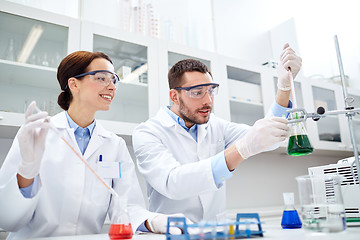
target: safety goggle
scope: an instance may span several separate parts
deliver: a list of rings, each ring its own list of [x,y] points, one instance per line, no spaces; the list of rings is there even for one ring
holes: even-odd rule
[[[219,84],[215,83],[206,83],[208,84],[203,84],[187,87],[178,87],[173,89],[180,90],[185,90],[186,94],[191,98],[201,99],[207,92],[209,96],[212,97],[218,93],[218,90]]]
[[[84,77],[85,76],[90,75],[92,79],[102,85],[108,87],[112,82],[115,86],[116,89],[120,80],[120,79],[117,74],[111,71],[105,70],[95,70],[97,71],[93,71],[81,74],[74,76],[76,78]]]

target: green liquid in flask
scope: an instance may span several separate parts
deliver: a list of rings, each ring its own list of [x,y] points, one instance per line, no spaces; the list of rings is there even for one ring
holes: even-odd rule
[[[312,145],[311,145],[307,135],[296,135],[290,137],[289,140],[287,151],[289,155],[294,156],[301,156],[305,155],[310,154],[313,152],[313,148]]]

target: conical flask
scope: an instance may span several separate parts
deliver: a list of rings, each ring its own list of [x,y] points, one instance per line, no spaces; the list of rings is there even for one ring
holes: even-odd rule
[[[296,123],[291,123],[290,127],[291,129],[290,136],[288,144],[287,153],[292,156],[301,156],[305,155],[310,154],[313,152],[313,148],[309,140],[306,129],[305,128],[303,122],[298,122]],[[296,113],[291,113],[290,118],[291,119],[299,119],[299,113],[295,112]]]
[[[113,210],[111,218],[111,223],[110,227],[109,232],[108,234],[111,240],[120,239],[132,239],[133,233],[132,228],[127,210],[127,199],[125,198],[120,198],[113,195],[112,198]]]
[[[286,192],[288,193],[283,193],[285,208],[283,212],[281,224],[282,228],[286,229],[290,229],[301,228],[302,226],[302,224],[297,211],[296,210],[294,204],[294,193],[290,192]]]

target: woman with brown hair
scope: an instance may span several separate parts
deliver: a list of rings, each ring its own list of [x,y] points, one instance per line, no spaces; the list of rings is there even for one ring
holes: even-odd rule
[[[125,141],[111,132],[104,129],[95,118],[95,112],[108,110],[114,97],[119,79],[114,70],[112,62],[108,56],[103,53],[95,52],[78,51],[71,54],[63,59],[58,68],[57,77],[62,91],[58,98],[58,104],[65,110],[49,119],[46,112],[32,113],[36,106],[35,102],[30,104],[25,114],[25,123],[19,131],[0,171],[0,227],[11,232],[7,239],[21,239],[37,237],[89,234],[101,233],[107,213],[110,217],[113,213],[112,196],[103,185],[92,174],[53,130],[49,129],[49,121],[80,156],[94,169],[102,173],[102,177],[106,183],[114,189],[120,197],[125,197],[129,201],[127,206],[133,230],[140,230],[161,233],[166,231],[167,216],[150,212],[144,209],[144,202],[135,171],[133,162],[127,149]],[[104,163],[113,168],[119,168],[121,176],[115,176],[107,171],[100,171]]]

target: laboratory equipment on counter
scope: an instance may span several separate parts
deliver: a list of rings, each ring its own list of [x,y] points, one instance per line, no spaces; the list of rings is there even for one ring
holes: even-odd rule
[[[354,131],[352,123],[353,118],[356,114],[360,114],[360,108],[355,108],[351,105],[354,100],[352,97],[348,97],[347,88],[345,82],[345,77],[342,62],[339,46],[338,39],[335,34],[334,38],[339,68],[341,78],[343,94],[345,103],[345,110],[340,110],[328,111],[327,113],[323,107],[319,107],[316,113],[308,113],[305,109],[299,108],[295,108],[288,111],[290,112],[301,113],[299,118],[289,119],[289,123],[293,123],[302,122],[306,121],[306,119],[311,118],[315,121],[317,121],[324,117],[328,115],[334,115],[345,114],[348,119],[348,123],[350,134],[351,141],[353,149],[354,157],[354,161],[351,165],[351,172],[353,177],[359,182],[359,175],[355,175],[355,171],[352,165],[355,165],[358,174],[360,171],[359,153],[358,150]]]
[[[283,193],[285,208],[283,212],[281,224],[282,228],[287,229],[301,228],[302,226],[302,224],[297,211],[295,208],[294,203],[294,193],[292,192],[285,192],[287,193]]]
[[[304,125],[302,122],[298,122],[294,123],[290,123],[290,135],[288,143],[287,152],[290,156],[301,156],[310,154],[313,152],[313,148],[309,140],[309,138]],[[294,84],[293,77],[291,71],[289,70],[288,72],[290,80],[291,86],[291,91],[294,109],[297,109],[297,104]],[[300,113],[296,112],[291,112],[289,118],[290,120],[299,118]]]
[[[121,198],[113,196],[112,197],[112,204],[114,204],[114,209],[113,214],[111,218],[111,223],[108,234],[111,240],[118,239],[132,239],[133,233],[132,227],[130,222],[130,218],[127,211],[127,201],[125,198]]]
[[[179,240],[202,239],[233,239],[242,238],[263,237],[263,233],[259,216],[257,213],[238,213],[235,222],[228,221],[224,222],[212,223],[202,223],[187,224],[185,217],[169,217],[168,220],[166,236],[166,240]],[[171,227],[177,227],[183,230],[181,235],[171,235],[169,231]],[[196,234],[192,234],[188,232],[196,232]],[[217,230],[222,229],[221,232]],[[193,231],[189,231],[190,228]]]
[[[52,129],[58,136],[58,137],[62,139],[65,143],[75,154],[81,161],[92,173],[103,185],[113,196],[119,197],[119,196],[115,191],[114,189],[109,186],[108,185],[91,167],[79,154],[71,145],[62,135],[57,129],[50,121],[49,123],[51,131]],[[35,111],[37,112],[41,112],[41,111],[35,104]]]
[[[303,227],[306,230],[317,232],[334,233],[343,231],[346,229],[345,218],[345,213],[342,195],[340,187],[341,179],[338,175],[308,175],[296,177],[298,185],[299,194],[301,209],[301,216]],[[329,190],[328,194],[326,194],[328,189]]]
[[[340,160],[335,164],[331,164],[322,166],[312,167],[308,169],[309,175],[318,175],[337,174],[342,177],[340,186],[343,198],[345,211],[346,223],[347,226],[355,226],[360,227],[360,193],[359,182],[352,174],[351,170],[351,166],[354,162],[354,157],[344,159]],[[326,188],[325,194],[330,197],[333,192],[331,188]],[[357,173],[355,169],[355,175],[358,175],[358,171]]]

